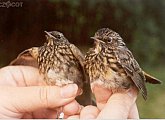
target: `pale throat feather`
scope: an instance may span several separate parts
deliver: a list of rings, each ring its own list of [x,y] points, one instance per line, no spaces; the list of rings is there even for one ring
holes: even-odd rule
[[[101,52],[102,48],[100,43],[99,42],[95,42],[95,49],[94,47],[95,54],[97,54]]]

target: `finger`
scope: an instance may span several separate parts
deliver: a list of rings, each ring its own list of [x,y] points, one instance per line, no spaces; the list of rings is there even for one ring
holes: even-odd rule
[[[81,112],[80,115],[80,119],[94,119],[98,116],[99,112],[99,109],[97,107],[89,105],[89,106],[84,107]]]
[[[33,119],[33,114],[31,113],[26,113],[20,118],[23,119]]]
[[[38,119],[56,119],[57,117],[57,111],[52,109],[41,109],[39,110],[35,111],[37,112],[33,112],[33,118]]]
[[[131,119],[139,119],[139,115],[136,103],[135,102],[131,109],[129,113],[129,114],[128,118]]]
[[[66,119],[73,119],[71,120],[76,119],[80,119],[80,116],[78,115],[72,115],[74,116],[70,116]]]
[[[69,84],[71,85],[67,85],[61,88],[56,86],[47,86],[29,87],[2,87],[0,88],[1,90],[0,92],[1,96],[0,103],[3,103],[3,107],[4,106],[10,110],[12,107],[12,110],[20,112],[32,112],[39,109],[48,108],[54,108],[65,105],[66,104],[72,101],[76,96],[78,88],[76,84]]]
[[[63,111],[65,115],[69,116],[77,114],[79,114],[82,108],[82,106],[75,100],[71,102],[63,107]]]
[[[5,85],[16,86],[20,85],[18,86],[30,86],[39,85],[43,85],[46,83],[43,80],[43,76],[39,73],[38,69],[34,68],[35,67],[23,66],[8,66],[6,67],[5,67],[1,69],[0,70],[0,75],[1,79],[0,83],[1,87],[3,84],[3,86]]]
[[[57,117],[57,111],[52,109],[41,109],[39,110],[38,110],[32,113],[26,113],[21,117],[24,119],[35,119],[33,118],[38,119],[56,119]]]
[[[98,110],[102,110],[104,108],[104,104],[105,105],[112,94],[112,91],[108,89],[104,88],[100,85],[94,85],[93,87],[92,85],[92,90],[95,96],[96,100],[97,107],[100,109]]]
[[[135,101],[137,97],[137,91],[135,89],[131,89],[126,93],[116,93],[111,96],[103,110],[101,111],[98,117],[98,119],[124,119],[128,118],[128,114],[129,114],[131,108],[135,102]]]

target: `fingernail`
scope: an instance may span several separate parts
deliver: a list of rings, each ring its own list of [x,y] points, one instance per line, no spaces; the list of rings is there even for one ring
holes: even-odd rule
[[[79,87],[75,84],[71,84],[64,86],[61,90],[61,95],[63,98],[67,98],[71,97],[76,96],[78,88]]]

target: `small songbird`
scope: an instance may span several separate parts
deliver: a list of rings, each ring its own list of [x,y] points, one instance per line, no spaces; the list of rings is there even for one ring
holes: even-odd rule
[[[78,102],[83,105],[86,105],[91,104],[90,87],[89,79],[87,75],[86,74],[85,75],[83,61],[84,63],[84,56],[78,48],[67,40],[63,34],[57,31],[47,32],[45,30],[47,42],[42,46],[40,47],[33,47],[24,51],[18,55],[16,59],[12,61],[10,65],[19,65],[32,66],[38,68],[40,73],[44,75],[44,81],[45,81],[47,85],[51,85],[63,86],[69,84],[75,83],[78,85],[80,94],[83,91],[82,95],[77,97]]]
[[[140,92],[141,90],[142,95],[145,100],[147,99],[147,90],[144,82],[148,82],[154,84],[159,84],[162,82],[146,73],[142,70],[137,62],[134,58],[131,52],[126,46],[119,34],[108,28],[102,28],[97,31],[92,39],[94,39],[94,47],[90,49],[87,53],[85,57],[85,63],[84,67],[90,78],[91,86],[98,85],[100,85],[106,88],[110,89],[114,92],[121,92],[125,91],[134,86],[136,86],[137,87]]]

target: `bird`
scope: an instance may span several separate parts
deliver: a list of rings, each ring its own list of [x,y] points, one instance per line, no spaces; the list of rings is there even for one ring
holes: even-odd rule
[[[113,93],[118,92],[123,92],[128,90],[132,87],[136,87],[141,93],[145,101],[147,98],[147,91],[145,83],[159,84],[162,82],[161,81],[154,77],[148,74],[142,70],[138,63],[135,59],[132,53],[127,47],[120,35],[116,32],[108,28],[101,28],[95,33],[94,37],[90,37],[95,40],[94,41],[94,46],[88,50],[88,51],[85,56],[84,68],[86,73],[89,75],[91,86],[100,85],[105,88],[112,90]]]
[[[63,86],[74,83],[77,84],[79,89],[77,93],[82,94],[76,98],[79,103],[83,105],[87,105],[91,104],[90,87],[89,78],[86,74],[84,70],[84,56],[80,50],[73,44],[71,44],[65,36],[61,32],[57,31],[51,31],[49,32],[45,31],[46,35],[46,41],[43,46],[37,47],[33,47],[25,50],[18,55],[18,57],[11,62],[10,65],[18,65],[31,66],[39,69],[39,73],[43,75],[46,85],[52,86],[54,85],[62,87]],[[61,117],[62,110],[60,114],[57,118],[63,118],[64,115]]]

